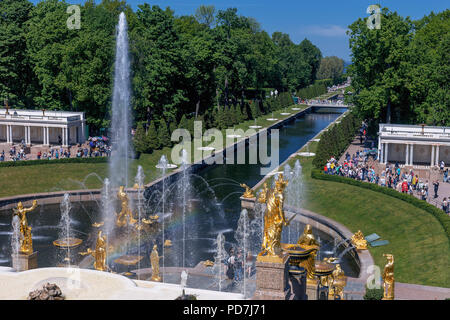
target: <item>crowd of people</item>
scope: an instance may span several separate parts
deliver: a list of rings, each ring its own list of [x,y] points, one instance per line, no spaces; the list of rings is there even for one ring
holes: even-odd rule
[[[347,152],[343,162],[338,162],[333,156],[327,162],[323,169],[326,174],[337,175],[358,180],[363,182],[367,182],[394,189],[400,192],[412,195],[426,201],[430,198],[438,198],[440,180],[435,180],[430,184],[428,180],[424,180],[419,178],[412,169],[408,170],[401,169],[398,163],[391,165],[387,163],[385,169],[377,173],[374,166],[369,166],[368,162],[369,158],[369,154],[366,150],[365,152],[357,151],[356,154],[351,155]],[[444,170],[445,164],[441,162],[440,167],[444,183],[450,182],[448,169]],[[441,206],[446,213],[450,213],[450,208],[448,202],[448,198],[443,198]]]
[[[12,145],[9,151],[9,158],[8,160],[4,149],[0,154],[0,162],[10,160],[10,161],[33,160],[41,160],[45,159],[49,160],[67,158],[81,158],[111,156],[111,147],[106,137],[90,137],[85,144],[79,144],[73,148],[69,147],[64,149],[62,146],[56,146],[45,149],[40,147],[33,157],[30,152],[31,151],[26,152],[27,148],[23,140],[18,146]]]

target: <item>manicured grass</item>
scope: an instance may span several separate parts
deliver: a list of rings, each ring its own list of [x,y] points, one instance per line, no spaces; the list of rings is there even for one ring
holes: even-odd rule
[[[377,233],[381,238],[389,241],[389,245],[378,247],[369,247],[369,251],[382,272],[386,261],[382,253],[393,253],[395,260],[395,279],[399,282],[445,287],[450,287],[450,249],[448,239],[442,226],[431,214],[404,201],[376,192],[358,187],[340,183],[312,179],[310,175],[312,167],[312,158],[298,157],[289,160],[289,164],[292,168],[296,160],[300,159],[303,168],[304,180],[304,208],[330,218],[343,224],[353,233],[360,230],[366,235]],[[317,146],[317,142],[311,142],[309,149],[314,152]]]
[[[74,190],[86,188],[91,189],[101,188],[103,179],[108,176],[108,163],[90,163],[82,164],[76,163],[52,164],[50,160],[49,164],[30,166],[0,168],[0,197],[10,196],[23,194],[47,192],[65,190]],[[142,154],[140,158],[131,162],[130,171],[130,178],[129,185],[133,185],[138,165],[143,166],[145,177],[145,183],[149,183],[160,176],[160,170],[155,167],[162,155],[170,156],[170,148],[165,148],[162,150],[158,150],[150,154]]]

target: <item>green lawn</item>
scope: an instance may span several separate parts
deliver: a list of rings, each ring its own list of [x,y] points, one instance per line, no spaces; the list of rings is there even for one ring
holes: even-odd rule
[[[445,287],[450,287],[450,249],[448,239],[441,225],[432,215],[405,202],[377,192],[345,184],[312,179],[310,175],[312,164],[312,158],[297,157],[288,161],[292,168],[296,160],[301,159],[304,176],[304,208],[330,218],[343,224],[353,233],[360,230],[366,235],[377,233],[381,238],[389,241],[389,245],[373,248],[369,246],[369,250],[376,264],[380,267],[382,272],[386,261],[382,253],[393,253],[395,260],[395,279],[399,282]],[[310,149],[313,153],[317,146],[317,142],[311,142]]]

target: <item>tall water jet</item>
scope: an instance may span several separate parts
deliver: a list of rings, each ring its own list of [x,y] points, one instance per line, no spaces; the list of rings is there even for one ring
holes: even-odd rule
[[[103,184],[101,194],[102,216],[102,222],[105,224],[103,229],[108,237],[114,228],[115,222],[115,209],[113,204],[114,200],[111,188],[111,184],[109,179],[105,177]]]
[[[127,32],[128,28],[125,14],[122,12],[119,17],[119,22],[116,29],[116,50],[114,76],[114,84],[112,102],[111,131],[112,150],[109,168],[109,175],[112,184],[115,188],[120,185],[127,186],[128,182],[129,160],[132,154],[132,150],[130,146],[131,122],[131,117],[130,102],[131,98],[129,49]]]
[[[163,271],[163,282],[165,278],[165,223],[165,217],[166,196],[165,192],[166,192],[165,178],[168,165],[168,162],[164,154],[160,159],[157,165],[158,168],[161,169],[162,177],[162,210],[161,214],[162,224],[162,249]]]
[[[60,224],[60,228],[59,239],[65,240],[67,241],[66,245],[67,254],[64,260],[65,262],[66,260],[68,265],[70,268],[70,246],[71,242],[70,231],[70,225],[71,221],[70,218],[69,213],[71,209],[70,196],[67,192],[66,194],[64,194],[63,200],[60,204],[61,216]]]
[[[223,262],[227,260],[227,253],[225,249],[225,238],[223,234],[224,233],[219,233],[216,240],[216,252],[214,256],[214,271],[219,290],[220,291],[222,291],[222,285],[224,272],[223,267]]]
[[[181,188],[182,196],[182,226],[183,230],[182,239],[182,267],[185,268],[185,261],[186,241],[186,212],[187,200],[189,184],[189,180],[188,176],[187,171],[189,167],[188,162],[189,164],[188,153],[184,148],[182,151],[182,161],[181,168],[183,173],[182,178]]]
[[[20,230],[20,220],[18,216],[14,214],[12,221],[13,230],[11,238],[12,260],[13,258],[12,263],[13,267],[18,265],[18,256],[20,248],[20,239],[21,235]]]
[[[302,167],[299,161],[297,159],[291,174],[291,167],[288,168],[289,172],[289,183],[286,188],[285,195],[286,193],[285,205],[296,209],[300,209],[302,204],[303,194],[303,184]],[[287,229],[287,242],[290,243],[296,242],[300,235],[300,231],[297,224],[291,225]],[[286,165],[285,170],[286,175],[286,168],[289,165]]]
[[[238,250],[242,250],[241,261],[242,265],[243,277],[244,278],[240,279],[242,286],[242,293],[245,300],[247,294],[246,279],[247,257],[250,245],[250,230],[248,213],[246,209],[242,209],[238,222],[238,226],[235,233],[235,238],[237,242],[240,249]]]
[[[137,230],[140,231],[142,227],[142,217],[144,213],[143,193],[144,191],[144,181],[145,177],[142,166],[139,165],[135,179],[135,186],[137,186],[138,193],[137,194],[137,207],[138,213]],[[138,256],[141,256],[141,235],[139,231],[138,234]],[[139,259],[138,265],[138,269],[140,269],[140,261]]]

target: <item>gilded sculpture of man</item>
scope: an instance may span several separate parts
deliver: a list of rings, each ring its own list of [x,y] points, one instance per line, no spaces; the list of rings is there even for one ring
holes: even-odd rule
[[[333,272],[331,276],[332,280],[331,284],[329,287],[329,295],[334,296],[339,296],[340,300],[344,300],[344,288],[346,285],[346,278],[345,274],[340,265],[341,264],[336,264],[336,268]]]
[[[307,272],[307,278],[311,280],[315,278],[314,274],[315,270],[315,259],[317,252],[319,249],[319,244],[316,240],[313,234],[311,225],[307,224],[304,229],[303,234],[298,238],[297,244],[301,247],[306,250],[310,250],[310,252],[306,259],[303,260],[300,264],[300,266],[305,268]]]
[[[352,244],[359,250],[367,250],[367,242],[364,237],[363,233],[359,230],[353,235],[352,234],[351,240]]]
[[[307,224],[305,227],[303,234],[300,236],[297,242],[297,244],[298,244],[303,247],[312,246],[319,246],[319,243],[316,241],[314,236],[312,232],[312,228],[311,225]]]
[[[383,254],[387,259],[387,263],[384,268],[383,275],[382,273],[383,285],[383,300],[394,300],[394,286],[395,282],[394,275],[394,258],[392,254]]]
[[[101,271],[106,271],[108,270],[108,266],[106,264],[106,236],[102,236],[102,230],[98,231],[98,237],[96,242],[96,246],[95,250],[91,250],[89,247],[86,252],[80,252],[79,254],[84,256],[89,254],[93,256],[95,258],[94,267],[96,270]]]
[[[155,244],[151,253],[150,258],[152,270],[152,274],[151,281],[156,281],[160,282],[161,280],[159,268],[159,261],[161,257],[159,255],[157,249],[157,245]]]
[[[260,203],[266,203],[266,209],[264,217],[264,230],[262,248],[261,252],[258,255],[258,257],[264,256],[273,257],[280,257],[282,252],[280,241],[281,239],[282,228],[290,223],[285,220],[285,215],[283,210],[284,198],[283,192],[289,182],[283,179],[283,174],[280,173],[278,179],[275,183],[275,188],[271,190],[268,190],[266,185],[258,200]]]
[[[37,201],[33,200],[31,208],[24,208],[22,202],[18,202],[17,208],[13,209],[13,216],[17,215],[20,220],[20,234],[21,232],[20,248],[19,252],[25,254],[33,254],[32,237],[31,232],[32,228],[28,224],[26,216],[27,213],[33,211],[37,206]]]
[[[129,224],[134,225],[137,221],[137,220],[133,218],[133,215],[131,210],[128,205],[129,200],[127,195],[124,190],[124,186],[120,186],[119,190],[117,194],[118,199],[121,201],[121,211],[118,215],[116,220],[116,224],[118,227],[122,227],[127,225]]]

